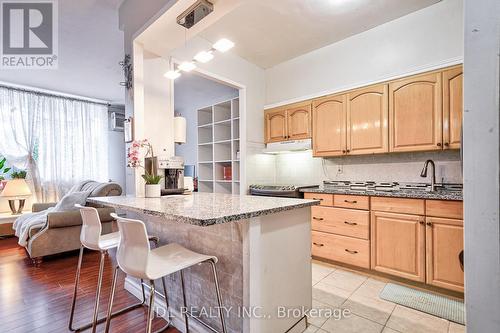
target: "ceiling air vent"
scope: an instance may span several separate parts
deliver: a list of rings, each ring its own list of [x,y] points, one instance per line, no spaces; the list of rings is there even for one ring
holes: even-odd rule
[[[196,2],[180,15],[177,18],[177,23],[183,26],[188,29],[196,24],[213,11],[213,4],[206,0],[198,0]]]

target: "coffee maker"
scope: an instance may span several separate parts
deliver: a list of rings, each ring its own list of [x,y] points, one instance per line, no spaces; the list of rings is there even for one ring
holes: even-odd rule
[[[160,172],[160,174],[164,176],[164,182],[162,185],[162,194],[167,194],[182,193],[184,189],[184,161],[183,157],[178,156],[168,157],[169,158],[159,157],[158,160],[158,169]]]

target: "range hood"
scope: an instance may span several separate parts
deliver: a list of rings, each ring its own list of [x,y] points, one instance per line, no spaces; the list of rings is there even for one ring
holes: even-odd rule
[[[284,153],[288,152],[305,151],[312,150],[311,139],[305,139],[303,140],[296,140],[286,141],[282,142],[268,143],[262,153],[275,154]]]

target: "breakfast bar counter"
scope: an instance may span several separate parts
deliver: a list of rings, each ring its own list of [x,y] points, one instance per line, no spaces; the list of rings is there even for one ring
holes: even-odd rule
[[[160,244],[178,243],[196,252],[217,256],[219,260],[217,265],[224,304],[228,332],[301,332],[306,328],[305,311],[311,307],[312,298],[311,283],[311,268],[310,207],[320,203],[315,200],[294,199],[207,193],[194,193],[190,195],[177,195],[158,198],[116,197],[88,198],[89,203],[113,207],[129,217],[143,220],[149,233],[160,238]],[[209,265],[201,265],[188,269],[185,273],[188,310],[195,314],[201,321],[219,330],[220,326],[217,314],[215,293]],[[182,297],[179,277],[175,274],[167,278],[167,290],[174,326],[183,327],[182,310]],[[140,298],[140,283],[128,277],[124,286],[129,291]],[[190,326],[200,332],[208,331],[205,327],[190,319]]]

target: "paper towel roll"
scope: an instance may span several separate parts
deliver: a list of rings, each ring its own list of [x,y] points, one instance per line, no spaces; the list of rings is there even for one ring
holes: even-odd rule
[[[186,118],[178,116],[179,117],[174,117],[174,142],[177,143],[186,143]]]

